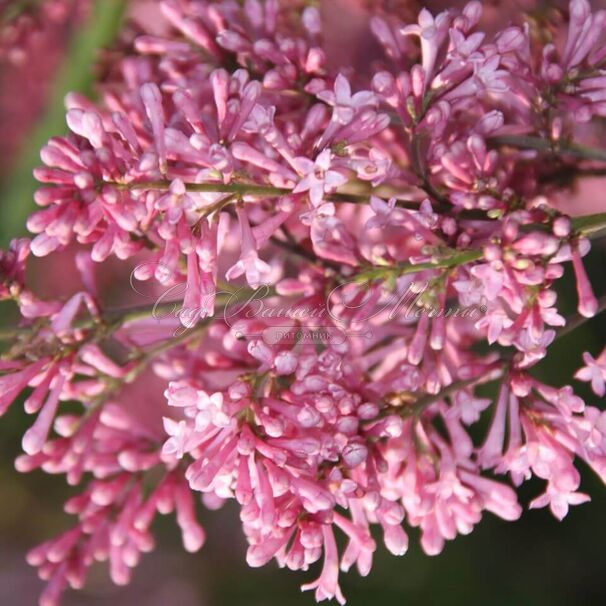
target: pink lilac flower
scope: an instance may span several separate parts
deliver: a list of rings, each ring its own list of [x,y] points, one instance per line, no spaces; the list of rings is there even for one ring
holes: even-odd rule
[[[586,352],[583,355],[584,366],[575,374],[575,378],[579,380],[591,383],[591,388],[596,395],[603,397],[606,392],[606,356],[604,352],[595,360],[590,353]]]
[[[368,107],[376,106],[377,100],[374,94],[368,91],[361,91],[352,95],[350,83],[341,73],[335,79],[334,92],[329,90],[320,92],[318,98],[334,108],[333,110],[332,119],[342,125],[349,124],[359,110]]]
[[[293,193],[300,193],[309,191],[309,197],[312,205],[316,207],[322,204],[324,200],[325,194],[334,192],[342,185],[347,182],[347,178],[337,170],[331,170],[333,156],[330,150],[323,150],[314,161],[301,157],[295,158],[293,163],[295,168],[302,177],[297,186],[293,189]]]
[[[243,209],[239,208],[237,210],[241,231],[241,256],[237,263],[227,271],[226,276],[227,280],[232,280],[244,274],[248,283],[252,288],[258,288],[260,285],[269,283],[271,270],[270,266],[258,257],[256,244],[254,238],[246,213]]]

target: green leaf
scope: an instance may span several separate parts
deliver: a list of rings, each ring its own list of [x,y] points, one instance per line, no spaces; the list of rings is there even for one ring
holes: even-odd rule
[[[94,0],[87,22],[78,28],[71,41],[63,63],[54,79],[45,114],[29,135],[23,147],[16,165],[6,179],[0,192],[0,245],[5,247],[11,238],[25,234],[25,221],[35,207],[33,196],[38,185],[32,174],[33,169],[40,165],[39,150],[53,136],[66,133],[64,98],[68,92],[74,91],[89,95],[93,93],[94,65],[99,49],[111,44],[119,31],[127,2],[123,0]]]

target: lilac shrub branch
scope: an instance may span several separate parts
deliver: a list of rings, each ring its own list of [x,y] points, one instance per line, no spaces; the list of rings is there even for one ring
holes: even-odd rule
[[[491,141],[498,145],[507,146],[524,149],[531,149],[544,152],[552,155],[577,158],[591,160],[606,161],[606,150],[584,146],[573,143],[550,140],[532,136],[498,135],[491,138]]]

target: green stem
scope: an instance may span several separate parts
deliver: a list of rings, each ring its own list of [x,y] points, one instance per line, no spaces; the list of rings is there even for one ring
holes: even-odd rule
[[[429,394],[422,396],[409,406],[397,409],[398,413],[404,416],[418,416],[430,405],[443,399],[464,388],[480,384],[489,384],[500,380],[509,367],[513,356],[507,351],[503,355],[498,367],[492,369],[481,376],[464,380],[456,381],[445,387],[438,394]],[[582,325],[606,311],[606,295],[599,299],[596,314],[591,318],[584,317],[577,313],[567,319],[565,326],[558,331],[555,337],[554,342],[564,337],[578,328]],[[498,374],[493,377],[493,375],[496,371]],[[388,412],[394,412],[389,409]]]
[[[144,351],[135,359],[136,364],[123,379],[119,380],[112,378],[107,379],[107,388],[100,394],[88,403],[85,413],[79,422],[79,426],[104,404],[111,398],[115,396],[123,389],[125,384],[132,384],[146,369],[153,360],[161,354],[204,333],[208,328],[214,318],[206,318],[194,327],[173,338],[162,341],[149,349]]]
[[[99,318],[89,318],[75,324],[75,328],[83,330],[96,329],[91,339],[107,338],[127,323],[152,317],[157,313],[164,317],[168,314],[175,313],[183,301],[172,301],[160,304],[138,306],[122,309],[109,309]],[[233,297],[240,295],[244,299],[257,292],[253,289],[235,288],[223,283],[218,283],[219,293],[227,293],[217,296],[216,303],[221,304],[227,304],[232,302]],[[0,342],[33,337],[40,328],[39,324],[30,327],[20,328],[8,328],[0,329]],[[274,289],[268,289],[264,295],[268,297],[275,295]]]
[[[94,328],[95,326],[104,327],[106,331],[102,336],[107,336],[125,324],[134,321],[147,318],[156,312],[164,312],[169,313],[174,310],[178,302],[172,302],[159,305],[150,305],[133,307],[126,309],[117,309],[109,310],[99,319],[93,319],[91,318],[75,323],[75,328],[83,330]],[[39,324],[30,327],[6,328],[0,329],[0,341],[8,341],[20,338],[26,338],[34,335],[40,328]]]
[[[132,383],[157,356],[177,346],[187,342],[205,332],[216,316],[213,316],[200,321],[193,327],[189,329],[185,329],[182,333],[171,338],[160,342],[142,353],[138,359],[136,365],[128,374],[125,378],[125,382]]]
[[[572,227],[579,235],[586,236],[595,236],[606,229],[606,212],[604,213],[600,213],[588,215],[578,216],[571,219]]]
[[[515,135],[499,135],[490,138],[497,145],[507,146],[524,149],[532,149],[558,155],[568,156],[590,160],[597,160],[606,162],[606,150],[604,149],[587,147],[572,143],[560,142],[535,136]]]
[[[498,380],[502,377],[509,365],[509,362],[503,362],[499,368],[493,369],[483,375],[471,379],[456,381],[445,387],[441,391],[436,394],[430,394],[423,396],[411,405],[403,408],[400,413],[404,416],[418,416],[429,406],[434,403],[444,399],[462,389],[484,383],[491,383]],[[499,373],[493,377],[493,373]]]
[[[449,257],[436,262],[427,262],[416,264],[405,263],[395,267],[400,275],[404,275],[430,269],[449,269],[481,259],[483,256],[483,251],[479,250],[463,250]]]
[[[292,189],[246,183],[184,183],[186,191],[194,193],[225,193],[236,194],[240,196],[267,197],[279,197],[293,194]],[[343,191],[325,195],[326,201],[357,203],[368,203],[370,195],[384,198],[379,187],[376,191],[370,190],[366,193],[359,193]],[[109,185],[119,189],[168,191],[172,181],[152,181],[133,183],[105,182],[101,185]],[[400,208],[419,209],[421,202],[407,199],[397,199],[396,204]]]
[[[416,264],[408,263],[400,263],[392,266],[374,267],[359,273],[354,277],[355,281],[363,283],[368,281],[386,279],[420,272],[425,270],[446,269],[452,269],[456,267],[477,261],[483,258],[483,250],[468,249],[460,251],[453,251],[452,255],[436,261],[430,261]],[[573,230],[580,236],[587,236],[594,235],[606,229],[606,212],[592,215],[587,215],[574,218],[571,222]]]
[[[279,197],[292,194],[292,189],[246,183],[184,183],[186,191],[194,193],[224,193],[231,194],[237,197],[247,196],[258,197]],[[606,212],[572,218],[572,224],[574,229],[584,235],[594,234],[606,228]],[[381,188],[363,193],[359,193],[340,191],[326,196],[327,201],[355,203],[368,203],[370,196],[373,195],[386,200],[388,196],[382,192]],[[135,183],[104,182],[103,184],[121,189],[136,190],[149,190],[168,191],[172,182],[166,180]],[[464,210],[459,213],[459,218],[473,220],[491,220],[484,211]],[[398,199],[395,205],[401,208],[418,209],[421,203],[417,201],[402,199]]]
[[[405,275],[417,273],[425,270],[446,269],[451,269],[483,258],[483,250],[470,250],[456,251],[449,257],[433,262],[425,262],[416,264],[408,263],[401,263],[391,266],[379,267],[375,267],[357,274],[354,278],[356,282],[362,283],[374,280],[386,279],[390,277],[397,277]]]

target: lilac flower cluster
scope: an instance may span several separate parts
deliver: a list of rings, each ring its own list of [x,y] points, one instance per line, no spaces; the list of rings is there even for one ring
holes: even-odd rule
[[[539,382],[532,373],[553,342],[606,306],[594,293],[583,263],[593,237],[606,225],[605,213],[570,218],[554,204],[562,173],[581,178],[604,167],[606,151],[587,147],[587,123],[606,114],[606,12],[592,12],[586,0],[572,0],[566,27],[547,25],[541,38],[526,24],[511,25],[490,39],[477,29],[483,6],[473,0],[460,12],[420,13],[416,24],[400,22],[396,13],[372,17],[371,29],[383,51],[368,79],[347,69],[331,70],[319,11],[303,2],[162,0],[163,35],[141,33],[116,61],[101,85],[99,104],[74,94],[67,97],[69,136],[52,138],[42,150],[36,211],[26,223],[33,240],[16,240],[0,256],[0,299],[16,301],[23,319],[0,360],[0,413],[29,387],[23,407],[37,418],[25,434],[18,470],[64,474],[70,484],[86,483],[82,493],[66,502],[66,510],[79,518],[74,528],[34,549],[27,559],[49,583],[40,604],[53,606],[67,586],[80,588],[93,561],[108,559],[113,582],[125,584],[141,555],[154,547],[150,527],[155,515],[175,512],[186,550],[197,551],[206,539],[195,513],[199,499],[211,511],[228,499],[237,500],[251,567],[271,561],[301,571],[323,558],[319,579],[302,587],[315,590],[315,598],[345,601],[338,584],[339,569],[369,574],[376,545],[369,529],[379,524],[386,549],[399,556],[408,550],[407,526],[420,528],[422,549],[431,556],[441,552],[446,541],[470,532],[486,512],[514,521],[522,512],[514,487],[535,476],[545,481],[545,491],[530,503],[563,518],[571,505],[587,502],[575,463],[582,460],[606,482],[606,412],[585,403],[570,386],[558,387]],[[112,264],[112,257],[156,291],[181,288],[181,313],[157,316],[158,306],[109,308],[94,278],[95,268]],[[42,299],[24,282],[28,258],[71,254],[84,288],[63,298]],[[273,318],[230,303],[236,292],[263,292],[268,305],[288,301],[311,308],[331,303],[320,328],[314,317]],[[606,389],[606,350],[595,358],[587,351],[576,377],[602,398]],[[566,318],[558,308],[558,285],[570,263],[578,292],[578,316]],[[480,318],[437,312],[453,306],[483,308]],[[496,382],[497,401],[479,396],[478,386]],[[490,417],[482,442],[471,438],[470,429]],[[417,294],[413,316],[398,305],[411,291]],[[305,339],[271,338],[284,325]],[[80,403],[80,414],[60,411],[66,400]],[[339,554],[335,532],[345,535],[348,546]],[[319,328],[335,338],[313,339]]]

